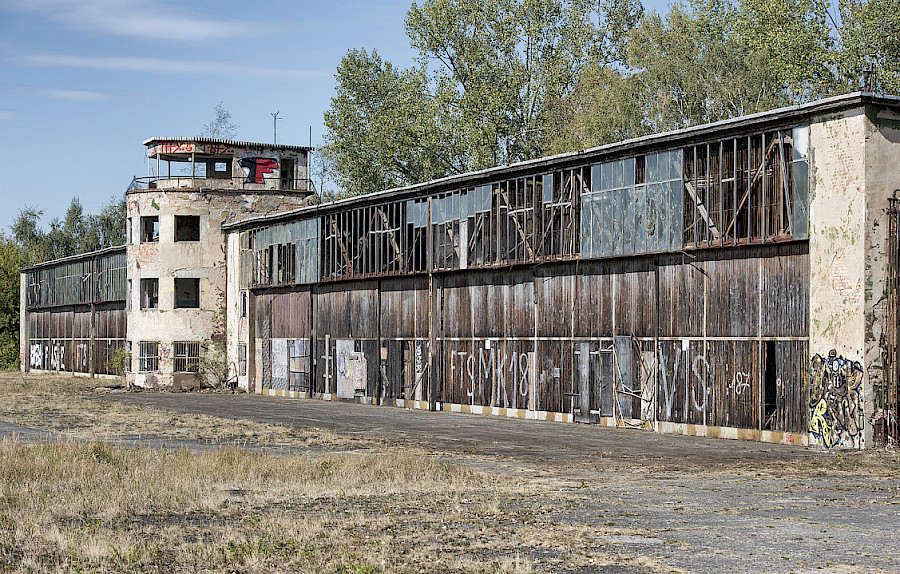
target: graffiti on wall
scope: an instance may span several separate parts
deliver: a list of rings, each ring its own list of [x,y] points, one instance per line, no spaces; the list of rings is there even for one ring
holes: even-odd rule
[[[673,370],[669,373],[667,368],[668,362],[663,349],[659,347],[660,382],[665,408],[665,420],[671,420],[675,404],[676,384],[680,369],[684,369],[683,376],[684,381],[690,380],[690,372],[695,378],[696,384],[692,386],[690,393],[684,393],[684,413],[692,408],[699,413],[705,412],[708,405],[714,401],[714,388],[706,386],[710,371],[710,364],[704,355],[698,354],[691,359],[689,342],[685,340],[680,348],[676,346]],[[731,393],[742,394],[745,389],[743,375],[737,385],[732,381]]]
[[[54,344],[54,345],[51,351],[50,360],[50,370],[61,370],[65,369],[65,347],[61,344]]]
[[[457,370],[468,383],[466,394],[473,405],[476,401],[476,397],[484,396],[485,387],[490,389],[490,405],[506,408],[518,408],[518,396],[527,397],[529,390],[528,367],[528,353],[508,352],[500,348],[479,347],[476,352],[460,351],[451,351],[449,357],[451,378],[455,380]]]
[[[247,157],[240,160],[240,166],[245,172],[245,183],[255,183],[260,184],[264,183],[265,176],[269,174],[274,174],[278,175],[279,164],[277,160],[272,158],[254,157]]]
[[[212,143],[178,142],[160,142],[155,146],[148,148],[148,158],[158,154],[175,154],[204,153],[216,155],[233,155],[235,152],[235,148],[226,144]]]
[[[43,360],[43,346],[39,343],[33,343],[30,347],[30,367],[33,369],[42,369]]]
[[[85,343],[80,343],[75,345],[75,356],[73,370],[81,372],[88,372],[89,368],[89,346]]]
[[[837,355],[836,350],[831,350],[826,358],[816,354],[811,361],[810,380],[809,430],[811,443],[828,448],[839,446],[857,448],[861,447],[863,424],[863,414],[862,391],[863,371],[860,363]]]

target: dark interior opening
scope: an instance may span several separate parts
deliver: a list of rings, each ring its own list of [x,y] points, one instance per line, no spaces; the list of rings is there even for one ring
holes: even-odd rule
[[[159,242],[159,216],[145,216],[141,218],[141,243],[154,242]]]
[[[776,342],[768,340],[765,344],[765,363],[764,386],[764,429],[775,429],[775,417],[777,398],[776,344]]]
[[[175,232],[174,239],[176,242],[189,241],[199,241],[200,237],[200,220],[199,216],[175,216]]]
[[[196,278],[175,278],[175,308],[200,308],[200,280]]]

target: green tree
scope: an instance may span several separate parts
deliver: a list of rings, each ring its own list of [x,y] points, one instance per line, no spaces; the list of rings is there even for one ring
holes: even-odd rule
[[[640,101],[635,96],[635,80],[611,65],[592,64],[585,69],[572,92],[556,101],[552,107],[549,123],[551,136],[546,139],[546,154],[554,154],[592,147],[643,135],[647,132],[642,116]]]
[[[323,151],[332,167],[332,176],[340,187],[352,195],[390,188],[408,183],[432,179],[465,167],[458,156],[463,151],[455,145],[453,134],[445,134],[435,119],[440,112],[440,95],[433,97],[427,90],[425,72],[416,68],[402,70],[383,60],[375,51],[351,50],[344,57],[338,69],[336,91],[330,108],[325,114],[326,133]]]
[[[125,199],[110,198],[109,202],[101,208],[100,213],[95,215],[85,214],[79,199],[75,197],[71,201],[63,221],[55,217],[49,224],[49,229],[45,231],[41,228],[40,221],[44,211],[31,207],[21,210],[11,227],[12,237],[20,249],[26,265],[124,244],[125,238]]]
[[[636,76],[635,87],[648,131],[662,131],[715,121],[815,99],[831,93],[835,87],[832,73],[828,65],[831,46],[824,4],[816,0],[693,0],[687,4],[674,4],[667,15],[649,14],[630,34],[627,63]]]
[[[539,154],[543,148],[550,103],[571,90],[584,67],[597,53],[602,38],[595,22],[595,3],[577,0],[425,0],[421,5],[413,4],[407,15],[406,28],[412,47],[418,50],[420,63],[432,72],[435,83],[448,88],[448,105],[456,112],[454,129],[461,134],[472,157],[468,167],[476,169],[527,159]]]
[[[547,146],[552,118],[564,107],[562,102],[573,92],[584,69],[592,62],[614,59],[625,30],[638,20],[641,10],[638,0],[605,0],[599,5],[582,0],[428,0],[410,7],[405,24],[412,47],[418,51],[417,65],[401,70],[382,60],[375,51],[350,50],[336,72],[336,94],[324,119],[327,127],[325,152],[331,160],[336,181],[351,194],[370,192],[462,172],[526,159],[542,154]]]
[[[22,252],[17,243],[5,234],[0,231],[0,370],[18,369],[19,361],[19,296],[20,278],[19,269],[25,262]]]
[[[852,90],[861,89],[860,80],[864,70],[872,69],[877,72],[878,88],[885,93],[900,94],[900,0],[841,0],[839,7],[839,22],[834,22],[840,39],[840,45],[835,57],[839,70],[839,78],[846,89]]]

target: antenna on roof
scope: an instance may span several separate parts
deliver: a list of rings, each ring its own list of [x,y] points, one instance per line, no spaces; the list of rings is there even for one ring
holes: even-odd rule
[[[273,144],[277,144],[277,120],[284,118],[278,117],[280,111],[275,112],[270,114],[273,118]]]

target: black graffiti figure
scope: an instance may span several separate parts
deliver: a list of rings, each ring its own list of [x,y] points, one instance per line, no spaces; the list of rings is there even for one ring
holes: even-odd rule
[[[264,174],[272,173],[276,173],[279,167],[277,160],[269,158],[255,157],[248,157],[240,159],[240,167],[247,170],[247,176],[244,183],[264,183]]]

